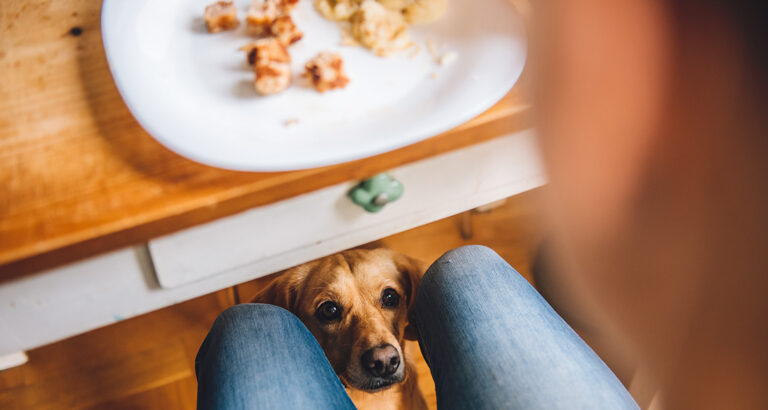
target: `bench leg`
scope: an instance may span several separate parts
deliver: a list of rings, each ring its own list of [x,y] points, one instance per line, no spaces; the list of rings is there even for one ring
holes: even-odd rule
[[[460,235],[463,240],[468,240],[472,239],[473,235],[474,235],[472,221],[472,210],[466,211],[461,214],[459,229]]]
[[[221,307],[222,311],[230,307],[241,303],[239,292],[237,285],[235,285],[228,288],[223,289],[217,292],[216,293],[217,300],[220,307]]]

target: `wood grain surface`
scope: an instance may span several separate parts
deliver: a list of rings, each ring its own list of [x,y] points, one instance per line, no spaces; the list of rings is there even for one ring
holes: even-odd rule
[[[532,126],[524,80],[487,112],[456,129],[402,149],[364,160],[308,170],[274,173],[250,173],[226,171],[195,163],[167,150],[148,135],[133,118],[118,93],[108,69],[100,33],[100,0],[5,0],[0,3],[0,193],[0,281],[12,277],[144,241],[160,235],[344,181],[364,178],[380,171]]]

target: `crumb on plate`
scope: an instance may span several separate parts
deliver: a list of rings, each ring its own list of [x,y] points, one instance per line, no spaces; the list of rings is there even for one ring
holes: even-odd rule
[[[458,53],[454,51],[450,51],[446,53],[439,57],[438,62],[441,66],[446,66],[454,62],[458,57]]]
[[[426,45],[427,49],[432,57],[435,59],[439,58],[438,52],[435,45],[433,40],[431,38],[426,40]]]
[[[412,50],[409,55],[408,57],[412,59],[416,57],[420,54],[421,50],[421,48],[418,44],[414,43],[413,42]]]

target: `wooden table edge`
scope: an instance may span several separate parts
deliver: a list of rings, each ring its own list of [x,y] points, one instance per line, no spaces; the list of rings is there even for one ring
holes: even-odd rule
[[[307,177],[299,171],[285,183],[247,192],[214,204],[209,204],[175,214],[159,216],[149,221],[134,224],[122,221],[104,227],[102,232],[76,232],[70,235],[48,239],[23,247],[0,250],[0,282],[130,246],[145,243],[154,238],[245,211],[254,207],[266,205],[347,181],[361,179],[406,164],[459,149],[532,127],[532,116],[529,104],[518,104],[501,111],[492,109],[465,124],[447,132],[411,145],[372,157],[320,168]],[[502,101],[518,90],[516,86]]]

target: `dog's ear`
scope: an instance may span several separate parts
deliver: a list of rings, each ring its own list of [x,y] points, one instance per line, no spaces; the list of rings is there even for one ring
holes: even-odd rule
[[[297,308],[296,304],[300,289],[300,285],[307,274],[308,270],[304,265],[287,270],[276,278],[254,297],[250,303],[263,303],[276,305],[295,313]]]
[[[409,322],[405,329],[404,338],[411,340],[417,340],[417,336],[416,329],[410,324],[411,314],[421,279],[427,268],[427,264],[418,260],[402,254],[396,254],[395,259],[396,265],[403,276],[403,280],[407,305]]]

